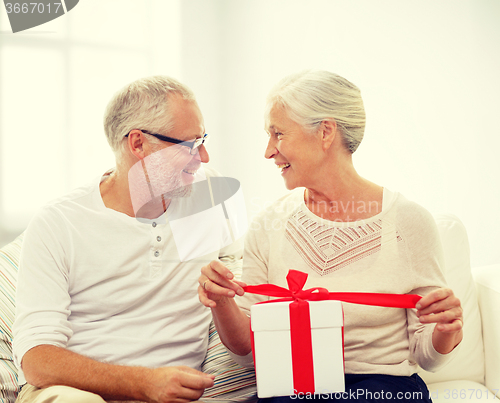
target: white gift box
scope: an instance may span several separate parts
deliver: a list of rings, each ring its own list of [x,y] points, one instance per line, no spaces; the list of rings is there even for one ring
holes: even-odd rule
[[[251,327],[253,334],[254,352],[258,394],[259,398],[296,395],[298,391],[294,386],[294,369],[296,372],[295,376],[304,376],[309,373],[307,368],[294,368],[292,360],[292,347],[291,342],[289,302],[274,302],[252,305],[251,310]],[[311,340],[312,346],[300,345],[301,349],[312,348],[313,368],[308,369],[313,371],[314,383],[314,390],[305,393],[328,394],[344,391],[343,322],[343,313],[341,301],[326,300],[324,301],[309,301]]]

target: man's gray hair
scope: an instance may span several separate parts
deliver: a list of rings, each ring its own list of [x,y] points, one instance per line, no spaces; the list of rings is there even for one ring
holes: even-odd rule
[[[175,79],[165,76],[153,76],[137,80],[127,85],[115,94],[107,106],[104,117],[104,128],[107,139],[112,149],[115,153],[120,151],[123,138],[133,129],[146,130],[151,132],[163,134],[172,128],[173,123],[172,117],[167,108],[167,102],[172,94],[176,94],[187,100],[196,100],[193,92],[187,87]]]
[[[353,153],[358,147],[364,135],[366,116],[360,90],[353,84],[341,76],[327,71],[313,70],[309,70],[294,74],[284,78],[273,88],[268,96],[265,119],[268,124],[270,111],[275,106],[280,106],[285,109],[289,117],[309,132],[314,132],[319,126],[323,120],[334,119],[342,134],[345,146]]]

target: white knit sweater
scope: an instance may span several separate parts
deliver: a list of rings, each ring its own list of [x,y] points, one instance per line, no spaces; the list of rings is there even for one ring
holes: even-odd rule
[[[352,222],[334,222],[323,219],[313,214],[304,204],[304,189],[298,189],[279,200],[255,218],[246,239],[243,267],[243,281],[250,285],[270,283],[286,287],[286,276],[290,268],[308,273],[309,277],[304,288],[323,287],[331,291],[397,293],[413,293],[423,295],[446,284],[440,268],[443,264],[442,248],[435,223],[431,215],[422,207],[405,199],[402,195],[384,190],[384,200],[382,212],[368,219]],[[376,307],[344,303],[345,373],[372,373],[409,376],[416,371],[416,363],[428,370],[435,370],[449,360],[452,354],[443,355],[435,351],[432,345],[432,333],[435,325],[423,325],[419,323],[415,310]],[[248,312],[251,304],[268,298],[247,293],[238,300],[238,305]]]

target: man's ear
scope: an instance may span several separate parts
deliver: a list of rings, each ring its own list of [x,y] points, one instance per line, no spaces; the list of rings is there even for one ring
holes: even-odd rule
[[[322,146],[325,151],[330,148],[334,141],[336,137],[337,133],[337,125],[334,119],[324,119],[320,125],[319,132],[321,136]]]
[[[127,138],[128,142],[128,147],[132,154],[141,160],[147,156],[145,148],[146,143],[144,135],[142,131],[134,129],[134,130],[130,131]]]

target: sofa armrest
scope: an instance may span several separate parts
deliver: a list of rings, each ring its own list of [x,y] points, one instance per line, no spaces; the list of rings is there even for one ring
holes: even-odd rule
[[[482,326],[485,354],[485,384],[490,390],[499,395],[500,385],[500,263],[496,265],[474,268],[472,272],[477,288],[479,307],[481,312]]]

